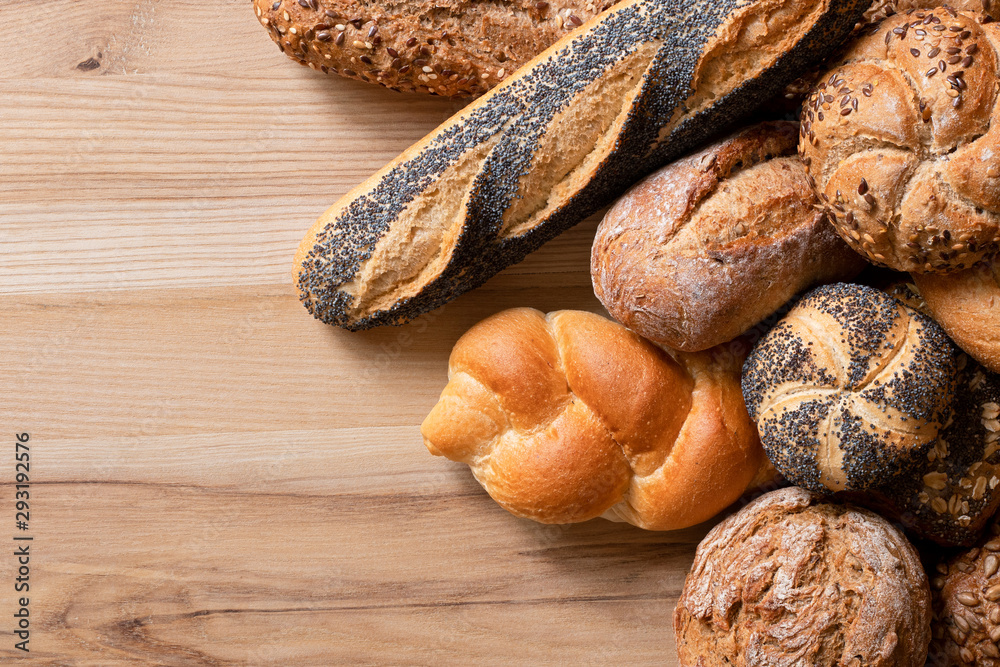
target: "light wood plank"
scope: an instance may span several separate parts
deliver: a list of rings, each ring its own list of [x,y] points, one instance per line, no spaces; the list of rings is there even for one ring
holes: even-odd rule
[[[597,215],[469,294],[405,327],[351,334],[313,321],[298,302],[289,276],[291,256],[306,227],[336,199],[461,107],[460,102],[396,93],[302,69],[280,54],[257,23],[247,0],[92,0],[10,1],[0,5],[6,39],[0,41],[0,199],[1,416],[6,433],[32,433],[32,665],[627,664],[675,665],[670,616],[695,547],[708,526],[659,535],[600,520],[574,526],[544,526],[508,515],[483,492],[466,467],[431,456],[420,441],[419,425],[446,382],[447,356],[456,339],[475,322],[509,306],[604,311],[593,295],[587,266]],[[12,525],[12,462],[0,463],[0,525]],[[13,558],[0,558],[0,617],[11,619]],[[0,663],[21,660],[6,622],[0,624]],[[79,69],[92,57],[100,67]]]

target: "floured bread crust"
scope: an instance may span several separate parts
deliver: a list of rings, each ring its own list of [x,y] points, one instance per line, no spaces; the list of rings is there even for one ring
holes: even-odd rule
[[[787,488],[767,494],[715,527],[700,544],[674,614],[674,630],[681,667],[923,667],[930,638],[930,595],[927,579],[914,548],[897,529],[876,514],[853,506],[825,503],[821,497],[799,488]]]
[[[597,231],[591,258],[591,272],[596,295],[613,316],[634,331],[655,342],[686,351],[703,350],[733,339],[783,306],[792,296],[813,284],[851,279],[868,264],[838,237],[808,182],[804,167],[796,157],[797,125],[789,122],[771,122],[753,126],[663,168],[631,188],[608,212]]]

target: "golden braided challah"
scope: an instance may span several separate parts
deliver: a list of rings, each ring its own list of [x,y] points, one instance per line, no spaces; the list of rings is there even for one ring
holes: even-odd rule
[[[514,514],[546,523],[571,523],[602,516],[654,530],[678,529],[705,521],[739,498],[763,469],[771,471],[741,397],[739,358],[720,350],[673,356],[610,320],[587,312],[561,311],[545,315],[533,309],[513,309],[494,316],[473,327],[456,344],[449,362],[449,384],[422,426],[424,441],[431,453],[469,464],[476,478],[497,502]]]

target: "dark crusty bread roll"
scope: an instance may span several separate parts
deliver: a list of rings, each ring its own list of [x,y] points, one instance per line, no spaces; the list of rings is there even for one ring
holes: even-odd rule
[[[985,16],[944,8],[916,10],[887,18],[874,33],[860,38],[838,66],[829,71],[803,106],[800,145],[802,157],[841,234],[853,247],[874,262],[898,270],[918,273],[955,271],[967,268],[1000,248],[1000,107],[997,102],[998,53],[1000,29]]]
[[[898,518],[915,533],[944,545],[970,545],[977,539],[1000,506],[1000,417],[1000,378],[961,354],[952,413],[933,448],[925,454],[925,466],[908,480],[899,478],[880,491],[892,508],[890,515]]]
[[[739,384],[741,359],[722,350],[672,356],[614,322],[587,312],[563,311],[547,314],[525,308],[505,311],[476,325],[457,342],[449,361],[449,383],[420,429],[431,453],[469,464],[477,480],[501,506],[516,515],[545,523],[573,523],[603,516],[653,530],[679,529],[705,521],[739,498],[752,483],[774,479],[743,402]]]
[[[809,293],[758,343],[745,364],[743,386],[748,409],[758,426],[768,457],[789,481],[817,492],[869,490],[898,476],[912,479],[925,463],[928,451],[934,446],[949,417],[955,390],[957,353],[945,334],[931,319],[906,307],[882,291],[859,285],[841,284],[821,287]]]
[[[914,275],[913,279],[926,302],[930,314],[962,349],[992,371],[1000,373],[1000,256],[962,272],[947,275],[933,274]]]
[[[1000,535],[1000,527],[993,523],[992,529],[984,539],[972,548],[940,561],[931,575],[933,619],[932,624],[932,638],[926,667],[954,667],[964,665],[984,667],[1000,667]]]
[[[352,329],[405,322],[476,286],[607,203],[650,170],[684,154],[776,92],[801,69],[828,52],[850,30],[867,4],[865,0],[629,0],[613,7],[570,34],[352,191],[322,216],[304,238],[295,259],[296,279],[304,305],[320,320]]]
[[[521,0],[500,3],[451,0],[364,3],[357,0],[252,0],[257,17],[284,54],[300,63],[321,71],[378,84],[401,91],[415,91],[447,96],[477,95],[491,88],[566,34],[613,4],[613,0],[567,0],[557,3]]]
[[[812,284],[852,279],[868,264],[836,235],[809,184],[802,163],[795,154],[798,124],[783,121],[758,124],[659,170],[629,190],[609,211],[599,227],[593,246],[591,268],[595,292],[610,314],[635,332],[655,342],[686,351],[703,350],[733,339],[783,306],[794,295]]]
[[[898,530],[878,515],[863,509],[824,502],[821,497],[799,488],[788,488],[766,494],[714,528],[700,544],[673,617],[679,664],[683,667],[779,666],[784,667],[923,667],[930,638],[931,605],[927,578],[915,549]]]

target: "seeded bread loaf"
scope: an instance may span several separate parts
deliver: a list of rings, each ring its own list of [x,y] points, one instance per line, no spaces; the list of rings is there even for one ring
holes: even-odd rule
[[[956,11],[979,12],[995,20],[1000,18],[1000,3],[990,0],[950,0],[946,2],[939,0],[875,0],[870,9],[866,12],[864,22],[869,23],[876,23],[890,16],[918,9],[931,9],[946,4]]]
[[[951,413],[933,447],[926,452],[925,461],[913,474],[889,479],[878,489],[869,489],[862,495],[846,496],[851,500],[869,507],[898,522],[917,535],[946,546],[969,546],[977,540],[1000,506],[1000,382],[1000,375],[992,373],[964,354],[958,354],[956,386]],[[898,282],[885,288],[896,300],[924,314],[928,314],[927,306],[914,284]]]
[[[296,279],[304,305],[319,319],[351,329],[406,322],[476,286],[607,203],[646,173],[695,147],[781,89],[795,74],[826,53],[853,27],[868,0],[629,0],[613,7],[570,34],[351,192],[322,216],[304,238],[295,259]]]
[[[959,355],[955,395],[950,416],[933,448],[926,452],[923,464],[912,476],[899,476],[886,482],[871,501],[881,503],[874,508],[899,521],[919,536],[947,546],[970,545],[976,541],[1000,506],[1000,413],[1000,376],[991,373],[964,355]]]
[[[926,667],[1000,667],[1000,535],[997,524],[992,525],[993,530],[976,546],[949,558],[942,559],[931,574],[932,604],[934,615],[932,623],[932,638]]]
[[[253,0],[257,17],[281,51],[299,63],[321,71],[378,84],[401,91],[414,91],[446,96],[478,95],[489,89],[569,32],[613,4],[614,0],[564,0],[552,3],[535,0],[515,0],[503,3],[449,0],[367,3],[349,0]]]
[[[603,516],[653,530],[680,529],[705,521],[738,499],[752,484],[773,480],[774,472],[766,460],[739,391],[740,359],[721,350],[672,356],[614,322],[587,312],[563,311],[545,315],[529,308],[504,311],[476,325],[457,342],[449,361],[449,382],[421,429],[430,453],[469,464],[478,482],[509,512],[544,523],[572,523]]]
[[[898,530],[880,516],[863,509],[831,503],[801,488],[788,488],[766,494],[715,527],[700,544],[673,616],[680,667],[923,667],[930,638],[930,595],[927,578],[915,549]]]
[[[932,316],[945,330],[960,347],[992,371],[1000,373],[1000,256],[962,272],[947,275],[927,274],[913,276]]]
[[[858,39],[840,64],[827,73],[803,106],[800,147],[805,164],[842,237],[871,261],[898,270],[917,273],[958,271],[969,267],[1000,248],[1000,109],[997,84],[1000,29],[986,16],[944,8],[913,10],[885,19],[874,33]]]
[[[813,284],[853,279],[867,264],[835,232],[809,184],[802,164],[796,155],[797,124],[774,121],[753,126],[659,170],[630,189],[608,212],[596,233],[590,265],[595,292],[612,316],[647,339],[680,350],[699,351],[734,339],[784,305],[795,294]]]

